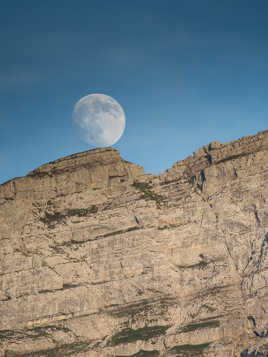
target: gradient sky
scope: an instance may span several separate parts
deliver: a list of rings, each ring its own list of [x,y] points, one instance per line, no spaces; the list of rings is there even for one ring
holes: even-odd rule
[[[103,93],[113,97],[123,106],[127,119],[125,133],[114,147],[120,151],[122,158],[143,165],[147,173],[159,173],[170,167],[177,161],[190,155],[200,147],[214,140],[225,142],[268,129],[268,2],[260,0],[133,0],[105,0],[98,2],[89,0],[1,1],[0,10],[0,183],[17,176],[22,176],[44,163],[71,154],[93,148],[81,141],[72,120],[73,107],[80,98],[88,94]]]

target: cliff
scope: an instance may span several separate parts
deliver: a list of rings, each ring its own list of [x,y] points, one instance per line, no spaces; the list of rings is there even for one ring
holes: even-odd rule
[[[160,175],[145,175],[142,167],[123,160],[115,149],[98,149],[69,156],[44,165],[21,178],[16,178],[0,186],[0,357],[45,356],[107,357],[230,356],[268,356],[268,146],[268,131],[225,144],[214,142],[206,146]]]

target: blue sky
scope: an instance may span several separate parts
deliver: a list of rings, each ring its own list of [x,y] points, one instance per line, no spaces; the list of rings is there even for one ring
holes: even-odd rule
[[[170,167],[178,160],[183,159],[203,145],[216,140],[225,142],[268,129],[268,2],[260,0],[226,0],[222,1],[208,0],[104,0],[98,3],[90,0],[32,1],[14,0],[0,4],[0,41],[1,45],[0,70],[0,184],[16,176],[21,176],[44,163],[71,154],[93,148],[81,141],[72,121],[73,107],[80,98],[88,94],[101,93],[114,97],[122,106],[126,114],[126,130],[119,142],[114,145],[124,159],[143,165],[147,173],[159,173]]]

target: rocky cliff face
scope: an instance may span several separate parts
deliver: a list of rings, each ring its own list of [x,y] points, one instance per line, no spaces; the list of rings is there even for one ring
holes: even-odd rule
[[[121,357],[216,356],[268,356],[268,131],[225,144],[213,142],[158,176],[144,174],[143,168],[123,160],[117,151],[112,149],[99,149],[73,155],[42,166],[22,178],[17,178],[0,186],[0,357],[31,356]]]

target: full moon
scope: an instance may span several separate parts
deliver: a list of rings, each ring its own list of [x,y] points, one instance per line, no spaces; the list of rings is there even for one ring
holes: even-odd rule
[[[78,126],[81,137],[86,143],[96,147],[106,147],[115,144],[121,137],[125,129],[125,122],[126,124],[125,114],[119,103],[113,98],[107,95],[101,94],[91,94],[81,98],[75,105],[73,112],[73,121]]]

